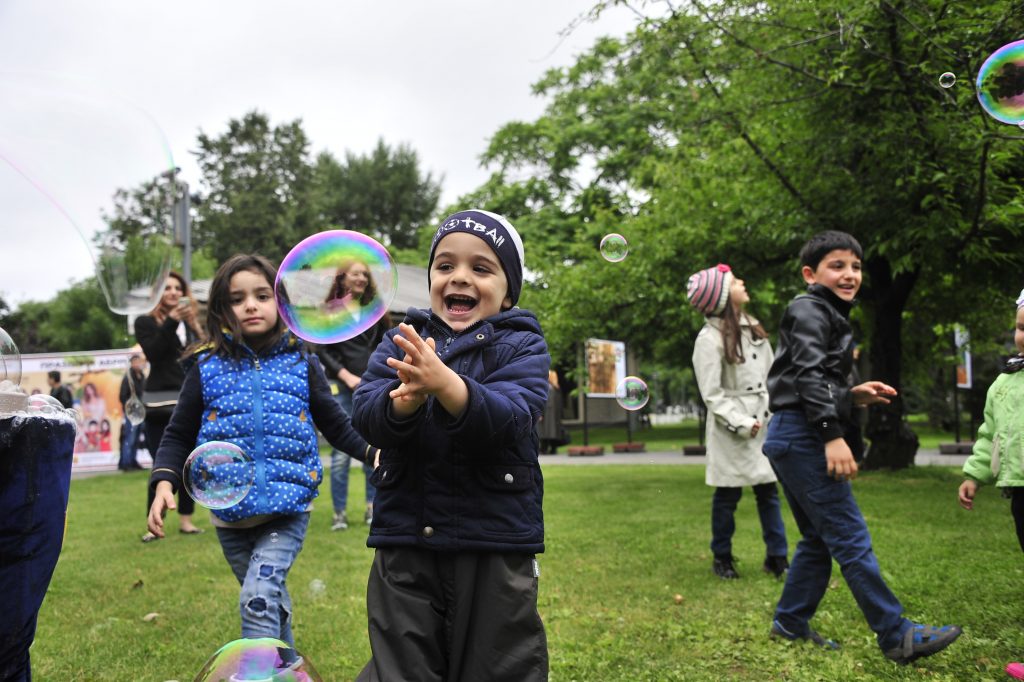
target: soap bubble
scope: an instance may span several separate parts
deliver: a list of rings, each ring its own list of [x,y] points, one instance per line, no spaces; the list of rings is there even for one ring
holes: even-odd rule
[[[643,408],[647,403],[649,399],[649,390],[647,385],[641,378],[634,376],[626,376],[617,386],[615,392],[616,401],[626,410],[634,411]]]
[[[0,381],[6,380],[16,385],[20,385],[22,374],[22,364],[21,355],[16,344],[3,328],[0,328]]]
[[[321,597],[325,594],[327,588],[323,580],[316,578],[309,583],[309,591],[312,598],[317,599]]]
[[[300,338],[314,343],[329,344],[347,340],[370,328],[387,313],[397,291],[397,267],[387,250],[371,237],[350,230],[333,230],[310,236],[295,246],[282,261],[275,285],[278,309],[285,324]]]
[[[138,397],[133,395],[125,404],[124,414],[128,422],[134,426],[141,424],[145,420],[146,414],[146,409],[144,404]]]
[[[210,441],[194,449],[185,461],[183,475],[185,488],[196,503],[210,509],[225,509],[238,503],[251,491],[255,478],[255,462],[240,447],[228,442]]]
[[[212,655],[195,678],[195,682],[239,682],[243,680],[267,682],[322,682],[322,679],[309,660],[298,651],[281,640],[270,638],[238,639],[225,645]]]
[[[174,250],[170,207],[157,189],[169,185],[174,163],[163,133],[148,114],[119,96],[87,83],[45,73],[0,72],[0,191],[0,202],[4,206],[5,230],[16,232],[19,238],[5,241],[5,273],[12,281],[29,281],[38,275],[38,256],[45,253],[48,271],[82,277],[95,274],[111,311],[122,314],[149,312],[159,300]],[[133,191],[151,184],[153,188],[145,207],[136,205],[131,214],[147,216],[135,221],[119,220],[114,195],[124,190],[121,203],[129,207]],[[111,229],[109,220],[126,228],[122,234]]]
[[[939,85],[943,88],[947,89],[953,86],[956,82],[956,75],[951,72],[945,72],[940,75],[939,80]]]
[[[615,233],[611,233],[602,238],[600,245],[600,252],[605,259],[610,262],[619,262],[625,259],[628,253],[628,244],[626,239],[622,235]]]
[[[977,78],[977,96],[982,107],[990,116],[1004,123],[1017,125],[1024,120],[1024,39],[1004,45],[990,55],[982,65]]]
[[[47,394],[33,394],[28,397],[29,410],[46,414],[59,414],[66,411],[62,403],[54,397]]]

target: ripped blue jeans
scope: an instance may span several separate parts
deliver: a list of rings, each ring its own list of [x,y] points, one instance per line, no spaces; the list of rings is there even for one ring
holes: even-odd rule
[[[286,585],[286,577],[302,547],[311,515],[307,512],[302,514],[275,516],[265,523],[251,528],[216,528],[224,555],[241,586],[239,605],[241,620],[241,634],[243,638],[255,638],[268,637],[280,639],[294,648],[291,624],[292,618],[292,604]]]

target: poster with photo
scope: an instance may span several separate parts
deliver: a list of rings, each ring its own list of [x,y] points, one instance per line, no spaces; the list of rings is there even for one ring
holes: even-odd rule
[[[597,339],[588,339],[586,343],[586,359],[589,379],[587,397],[605,397],[614,398],[616,387],[626,377],[625,342]]]
[[[56,370],[61,373],[61,383],[71,391],[74,407],[80,411],[83,419],[75,442],[72,472],[116,470],[120,452],[122,430],[125,420],[119,398],[121,382],[128,368],[131,349],[81,353],[26,354],[22,356],[22,374],[21,387],[28,394],[49,394],[48,372]],[[136,459],[143,467],[151,466],[151,455],[140,445]]]

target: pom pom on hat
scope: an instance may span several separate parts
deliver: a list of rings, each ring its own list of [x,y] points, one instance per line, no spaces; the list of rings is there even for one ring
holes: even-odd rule
[[[723,264],[719,264],[714,267],[702,270],[690,276],[687,286],[687,296],[691,304],[705,316],[718,315],[725,311],[729,298],[730,289],[733,277],[730,266]]]

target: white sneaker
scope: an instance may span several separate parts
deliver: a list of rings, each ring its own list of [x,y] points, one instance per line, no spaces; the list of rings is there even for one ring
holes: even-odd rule
[[[345,511],[343,511],[338,513],[334,514],[333,521],[331,528],[332,531],[343,530],[348,528],[347,516]]]

